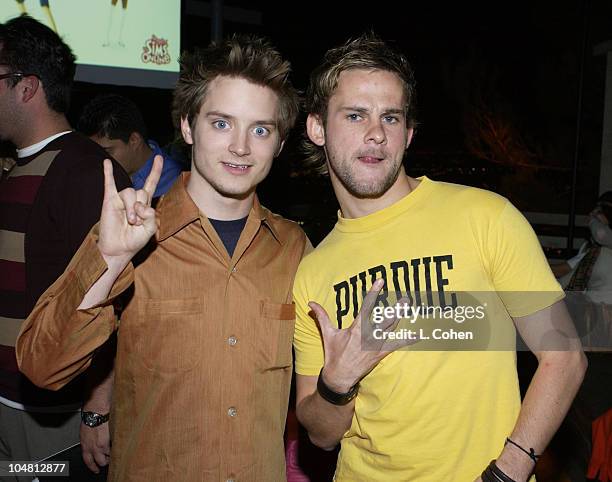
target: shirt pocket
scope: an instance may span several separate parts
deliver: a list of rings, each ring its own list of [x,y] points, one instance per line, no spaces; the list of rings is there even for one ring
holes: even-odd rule
[[[123,324],[121,328],[126,329],[133,349],[133,355],[149,370],[162,373],[171,373],[184,371],[192,369],[201,361],[202,339],[202,307],[200,299],[196,298],[163,300],[153,299],[140,299],[138,304],[139,310],[137,321]]]
[[[292,366],[292,343],[295,325],[295,307],[294,303],[288,304],[277,303],[266,300],[262,300],[259,304],[259,310],[260,320],[258,332],[252,339],[255,343],[255,352],[259,355],[257,358],[262,361],[262,368],[266,369],[283,368]]]

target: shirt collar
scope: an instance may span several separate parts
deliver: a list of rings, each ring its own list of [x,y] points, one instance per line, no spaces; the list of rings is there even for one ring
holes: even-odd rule
[[[149,147],[153,152],[153,156],[152,154],[151,159],[157,153],[161,153],[162,150],[157,142],[152,139],[148,139],[146,142]]]
[[[200,213],[198,208],[187,192],[186,187],[190,174],[189,172],[183,172],[166,195],[162,197],[158,206],[158,229],[156,238],[158,242],[162,241],[176,233],[192,222],[199,219]],[[253,217],[268,228],[278,243],[283,244],[283,239],[275,225],[274,216],[271,212],[260,204],[256,194],[253,205],[248,217]]]
[[[150,172],[152,168],[154,159],[156,155],[161,155],[164,159],[164,163],[163,170],[165,171],[167,167],[166,164],[168,162],[168,158],[160,147],[155,141],[151,140],[147,140],[147,144],[151,150],[151,154],[144,164],[131,176],[134,185],[136,186],[140,185],[140,186],[144,185],[146,179]]]
[[[269,229],[273,236],[279,244],[283,245],[284,241],[276,225],[274,218],[275,215],[266,208],[262,206],[259,202],[257,195],[254,195],[254,201],[253,206],[250,212],[265,225]]]
[[[63,131],[50,136],[32,145],[16,150],[17,156],[18,158],[22,158],[31,156],[35,154],[44,148],[48,144],[54,140],[73,131],[67,130],[69,131]]]

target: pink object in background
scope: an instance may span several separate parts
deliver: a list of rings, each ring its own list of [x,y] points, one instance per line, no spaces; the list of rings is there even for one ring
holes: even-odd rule
[[[285,454],[286,460],[287,482],[310,482],[309,477],[305,475],[299,466],[298,457],[298,439],[289,439],[286,443]]]
[[[592,422],[592,437],[593,445],[591,459],[586,477],[604,482],[608,482],[612,481],[612,408]]]

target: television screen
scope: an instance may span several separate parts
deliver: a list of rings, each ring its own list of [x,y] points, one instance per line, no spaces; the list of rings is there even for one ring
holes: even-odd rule
[[[169,88],[173,86],[178,77],[180,45],[180,0],[2,0],[0,7],[0,19],[4,22],[18,15],[26,13],[39,20],[55,30],[73,50],[77,58],[77,80],[99,83]]]

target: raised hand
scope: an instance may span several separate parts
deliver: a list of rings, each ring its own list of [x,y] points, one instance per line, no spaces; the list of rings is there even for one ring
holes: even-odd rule
[[[316,316],[320,329],[324,345],[325,363],[323,371],[325,383],[333,390],[339,393],[345,393],[375,367],[387,355],[401,347],[415,342],[414,341],[396,340],[377,340],[373,338],[371,329],[362,329],[363,323],[366,323],[384,283],[382,279],[377,279],[364,299],[361,309],[350,327],[346,329],[337,329],[333,327],[325,309],[315,302],[309,302],[309,306]],[[393,331],[401,318],[392,318],[377,326],[384,331]],[[406,303],[408,299],[400,299],[398,305]]]
[[[112,164],[110,160],[104,160],[104,176],[105,180],[104,197],[100,222],[100,229],[98,247],[102,255],[109,264],[114,261],[126,264],[139,250],[143,248],[157,230],[157,225],[155,211],[151,206],[151,202],[162,172],[163,162],[162,156],[157,155],[154,159],[152,168],[142,189],[136,191],[131,187],[118,192],[114,181]]]

